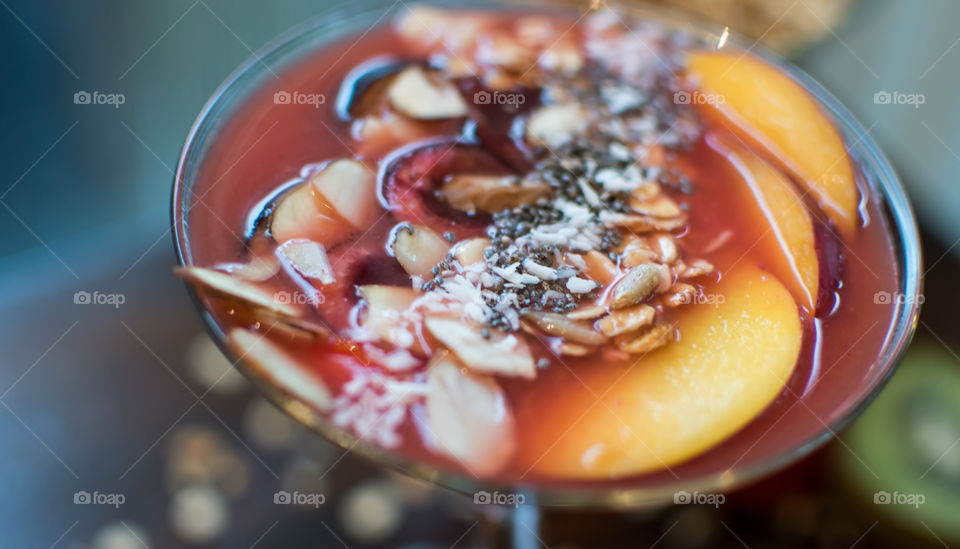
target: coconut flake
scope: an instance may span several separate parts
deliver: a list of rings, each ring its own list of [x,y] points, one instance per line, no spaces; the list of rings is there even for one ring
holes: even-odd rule
[[[594,176],[595,180],[602,185],[605,190],[613,192],[629,192],[645,184],[646,183],[638,166],[632,165],[621,171],[609,168],[598,171]]]
[[[569,279],[566,284],[567,289],[576,294],[584,294],[589,292],[596,288],[598,285],[595,281],[574,276]]]
[[[531,259],[525,258],[522,263],[524,269],[532,275],[537,277],[542,280],[547,281],[558,280],[558,275],[555,269],[537,263]]]
[[[509,283],[521,285],[524,284],[537,284],[541,281],[536,277],[526,273],[521,273],[517,272],[520,265],[520,262],[511,264],[507,267],[499,267],[495,266],[490,269]]]
[[[401,372],[410,370],[422,365],[422,361],[405,349],[399,349],[391,351],[386,351],[375,345],[366,344],[363,348],[367,356],[379,365],[393,372]]]
[[[601,206],[601,202],[599,196],[594,189],[590,186],[588,182],[582,178],[578,178],[577,182],[586,201],[586,202],[592,206],[597,207]]]
[[[404,420],[410,405],[423,400],[429,393],[427,383],[396,380],[373,371],[367,370],[358,374],[343,386],[343,390],[340,396],[334,400],[334,412],[331,417],[334,424],[339,427],[349,429],[362,439],[368,440],[386,448],[394,448],[402,442],[398,431]]]

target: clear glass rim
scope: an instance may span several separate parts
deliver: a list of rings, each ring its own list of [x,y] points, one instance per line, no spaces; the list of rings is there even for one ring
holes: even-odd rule
[[[226,336],[190,285],[186,287],[213,340],[260,392],[303,425],[347,450],[372,461],[467,494],[493,490],[531,493],[538,506],[630,508],[667,504],[677,491],[726,491],[761,478],[797,460],[824,444],[863,410],[888,381],[915,331],[920,305],[922,259],[919,234],[915,217],[904,189],[894,169],[867,131],[834,96],[808,75],[779,56],[732,32],[727,42],[767,60],[785,71],[818,99],[822,107],[830,111],[853,156],[870,178],[868,185],[882,196],[897,248],[899,291],[905,298],[898,304],[872,380],[835,407],[833,422],[781,454],[749,467],[738,467],[688,480],[641,487],[543,487],[532,484],[503,485],[435,467],[376,446],[331,425],[324,417],[243,362],[226,342]],[[368,24],[399,3],[388,0],[372,0],[363,9],[341,5],[280,35],[254,54],[225,79],[203,107],[187,136],[175,171],[171,202],[172,234],[177,261],[182,267],[194,264],[188,236],[189,191],[194,182],[186,177],[191,166],[202,159],[201,135],[211,127],[218,109],[230,104],[236,93],[257,89],[267,61],[283,59],[294,51],[296,58],[317,46],[361,29],[360,23]],[[700,36],[719,36],[724,28],[663,7],[607,2],[621,13],[650,18]],[[506,1],[430,0],[429,4],[464,8],[533,11],[584,10],[583,3],[572,1],[524,0]],[[319,35],[337,26],[344,34],[318,39]]]

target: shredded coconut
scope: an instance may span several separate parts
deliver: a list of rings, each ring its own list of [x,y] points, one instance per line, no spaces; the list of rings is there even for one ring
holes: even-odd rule
[[[540,264],[528,258],[523,260],[522,265],[526,271],[542,280],[550,281],[559,279],[558,272],[554,269]]]
[[[337,427],[349,429],[359,437],[387,448],[395,448],[401,441],[398,430],[406,417],[408,406],[424,398],[428,392],[428,386],[424,382],[403,381],[391,378],[374,371],[365,371],[355,375],[353,379],[343,385],[341,395],[334,400],[335,410],[331,418]]]
[[[574,276],[567,280],[566,286],[572,293],[579,294],[588,293],[599,285],[594,281]]]

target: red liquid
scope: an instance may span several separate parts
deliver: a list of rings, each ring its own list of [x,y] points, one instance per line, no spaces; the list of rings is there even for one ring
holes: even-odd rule
[[[243,235],[250,210],[279,186],[298,175],[303,165],[352,155],[349,123],[338,120],[331,105],[342,80],[355,65],[379,55],[398,55],[399,38],[387,27],[368,33],[362,42],[340,58],[351,39],[313,54],[284,72],[239,106],[209,150],[200,169],[188,222],[194,264],[206,266],[243,260],[245,252]],[[890,235],[875,196],[865,201],[866,225],[838,247],[843,256],[842,285],[836,293],[839,303],[832,314],[816,321],[804,315],[804,346],[791,379],[775,402],[736,435],[691,461],[641,478],[610,480],[610,485],[671,481],[753,464],[792,448],[798,440],[807,440],[838,419],[838,403],[858,393],[869,378],[892,321],[893,308],[875,305],[874,293],[898,287],[896,262]],[[689,226],[679,239],[687,257],[707,257],[721,274],[748,258],[762,267],[775,260],[754,249],[757,234],[737,212],[745,197],[731,190],[737,188],[729,163],[701,139],[690,152],[679,154],[676,160],[687,167],[696,191],[690,195],[667,191],[678,202],[690,204]],[[499,379],[515,412],[521,447],[525,434],[546,427],[551,415],[523,405],[533,392],[547,391],[563,403],[564,395],[580,398],[584,389],[573,373],[590,367],[594,357],[564,357],[567,367],[550,367],[540,371],[536,380]],[[389,214],[358,239],[328,250],[335,269],[349,271],[364,283],[409,284],[409,279],[384,250],[388,232],[398,221]],[[281,336],[273,339],[325,380],[335,393],[354,373],[368,367],[343,347],[308,344]],[[409,418],[401,431],[403,440],[399,453],[458,472],[463,467],[424,448],[413,422]],[[346,327],[346,313],[356,300],[349,288],[339,295],[329,296],[321,309],[323,319],[335,329]],[[530,460],[516,459],[496,477],[500,481],[557,485],[565,482],[529,474]],[[273,96],[278,89],[325,95],[327,103],[318,107],[274,104]],[[222,302],[206,300],[218,323],[226,329],[251,323],[238,320]],[[457,136],[460,123],[434,123],[435,136]],[[268,282],[279,290],[296,291],[297,287],[279,275]],[[733,235],[719,250],[708,253],[707,248],[726,230]],[[387,150],[369,150],[365,159],[372,164],[387,155]],[[553,358],[551,351],[533,346],[537,357]],[[458,241],[476,229],[457,230]],[[532,453],[521,448],[520,456]],[[703,284],[708,292],[712,281]]]

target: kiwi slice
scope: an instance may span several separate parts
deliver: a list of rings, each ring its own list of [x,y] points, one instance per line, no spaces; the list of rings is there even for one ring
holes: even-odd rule
[[[947,349],[927,343],[917,343],[910,348],[889,384],[865,412],[841,437],[848,447],[836,445],[833,456],[843,483],[877,520],[896,526],[900,533],[940,543],[960,543],[960,409],[960,362]]]

